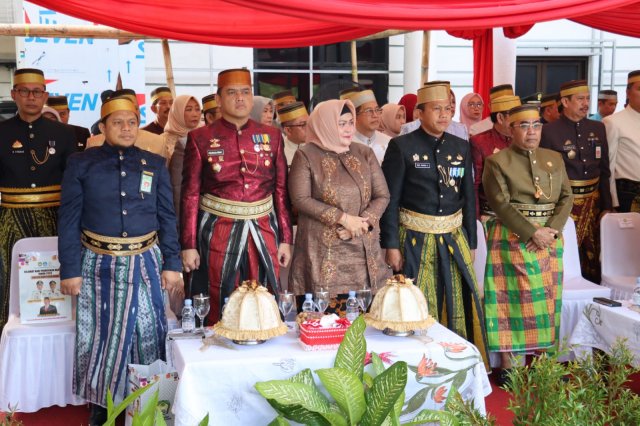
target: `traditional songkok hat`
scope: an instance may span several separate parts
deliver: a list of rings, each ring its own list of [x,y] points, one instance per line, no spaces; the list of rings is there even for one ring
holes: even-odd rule
[[[122,89],[114,91],[110,98],[124,97],[129,99],[136,105],[138,105],[138,103],[135,91],[131,89]]]
[[[424,87],[418,90],[417,95],[417,104],[415,105],[420,105],[429,102],[444,100],[449,101],[450,99],[450,90],[448,86],[444,84],[430,84],[433,82],[426,82]]]
[[[598,100],[612,100],[617,101],[618,99],[617,95],[617,91],[611,90],[600,90],[598,97]]]
[[[502,96],[497,98],[492,99],[490,105],[490,111],[493,113],[502,112],[506,112],[515,107],[521,105],[520,97],[516,96]]]
[[[450,85],[450,81],[438,81],[440,80],[436,81],[425,82],[422,87],[428,87],[436,85],[446,85],[448,90],[450,91],[451,90]]]
[[[67,109],[69,108],[68,103],[67,97],[64,95],[60,95],[62,96],[50,96],[46,102],[45,103],[45,107],[50,107],[57,110],[62,110]]]
[[[541,105],[542,93],[543,92],[536,92],[532,94],[521,98],[521,103],[524,104],[533,104],[539,107]]]
[[[540,106],[541,108],[551,106],[556,103],[561,99],[559,93],[556,93],[552,94],[546,95],[541,98],[541,102]]]
[[[517,106],[509,110],[509,123],[511,124],[515,122],[530,118],[539,119],[540,117],[539,113],[539,109],[537,105],[529,104],[525,104],[523,105]]]
[[[296,102],[296,99],[294,95],[292,90],[285,90],[273,94],[272,97],[272,101],[273,99],[275,106],[280,105],[289,102]]]
[[[339,93],[340,100],[350,99],[350,98],[362,90],[357,86],[352,86],[341,90]]]
[[[243,68],[241,69],[231,69],[223,71],[218,74],[218,80],[217,84],[218,88],[221,88],[228,85],[247,85],[251,86],[251,74],[249,70]]]
[[[17,69],[14,73],[13,84],[14,86],[19,84],[26,83],[38,83],[44,85],[46,85],[43,71],[38,69],[30,68],[23,68],[21,69]]]
[[[510,84],[503,84],[496,86],[492,87],[489,91],[489,95],[490,101],[498,97],[505,96],[513,96],[514,94],[513,86]]]
[[[173,98],[170,88],[162,86],[157,88],[152,91],[151,92],[151,102],[153,106],[157,100],[161,97],[171,97]]]
[[[103,104],[101,108],[101,120],[103,120],[109,115],[115,112],[120,111],[133,111],[138,117],[138,112],[135,104],[130,98],[126,97],[112,97]]]
[[[364,104],[368,102],[377,102],[373,91],[369,90],[364,90],[353,94],[353,95],[348,98],[353,103],[355,108],[357,108]]]
[[[640,82],[640,70],[635,70],[637,71],[633,71],[628,74],[628,84],[632,84],[636,82]]]
[[[280,108],[277,112],[278,117],[283,125],[288,122],[294,120],[299,117],[308,116],[308,113],[303,102],[293,102],[295,103],[288,104]]]
[[[211,94],[202,98],[202,102],[203,108],[202,108],[205,113],[210,110],[219,107],[215,98],[215,94]]]
[[[587,80],[574,80],[560,85],[560,91],[561,97],[567,97],[576,94],[581,93],[590,92]]]
[[[256,281],[252,280],[243,282],[230,296],[225,307],[222,320],[214,325],[215,334],[237,341],[256,340],[264,340],[285,334],[288,329],[281,319],[278,306],[274,298],[263,285]]]
[[[423,330],[429,328],[435,323],[435,319],[429,315],[427,302],[423,293],[418,287],[414,285],[412,280],[402,275],[395,275],[386,281],[385,286],[378,291],[372,303],[370,312],[364,315],[365,322],[375,328],[382,330],[388,328],[392,330],[401,332],[415,330]]]

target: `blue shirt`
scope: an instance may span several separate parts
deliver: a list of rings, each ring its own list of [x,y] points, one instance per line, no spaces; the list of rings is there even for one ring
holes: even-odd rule
[[[58,243],[62,280],[82,276],[81,257],[81,230],[85,230],[104,236],[122,238],[138,237],[158,230],[159,245],[164,261],[163,270],[181,271],[182,267],[179,257],[180,247],[178,242],[177,221],[173,203],[173,194],[165,158],[134,147],[121,151],[106,143],[101,146],[88,149],[69,158],[62,182],[61,204],[59,210],[59,238]],[[140,192],[143,172],[152,173],[151,192]]]
[[[597,111],[597,113],[590,117],[588,117],[592,120],[598,121],[602,121],[603,119],[603,117]]]
[[[465,140],[469,139],[467,130],[466,126],[458,122],[451,121],[445,132],[456,136],[461,138]],[[400,135],[402,135],[413,132],[421,126],[421,123],[419,119],[413,121],[402,125]]]

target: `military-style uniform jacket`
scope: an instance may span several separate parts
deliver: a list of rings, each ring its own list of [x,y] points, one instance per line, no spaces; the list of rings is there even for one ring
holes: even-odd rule
[[[0,187],[9,188],[31,188],[60,185],[62,180],[68,157],[77,151],[77,141],[73,129],[64,124],[42,117],[30,123],[22,120],[19,115],[0,123]]]
[[[462,209],[463,217],[463,226],[466,230],[470,248],[475,249],[477,244],[475,199],[472,172],[472,161],[469,142],[445,132],[440,140],[428,134],[421,127],[413,132],[391,139],[382,166],[390,194],[390,202],[380,222],[382,248],[399,249],[399,207],[421,214],[436,216],[449,216]]]
[[[72,127],[75,133],[78,144],[77,149],[78,152],[84,151],[86,147],[87,140],[91,137],[89,130],[83,127],[74,125],[68,125]]]
[[[293,240],[291,217],[291,206],[287,188],[287,162],[281,133],[273,127],[263,125],[250,119],[241,129],[222,118],[213,123],[189,132],[185,149],[181,195],[180,220],[181,235],[180,242],[183,250],[196,248],[197,222],[200,195],[207,193],[226,200],[240,202],[257,202],[272,196],[278,222],[279,242],[291,244]]]
[[[579,181],[589,180],[600,177],[599,188],[602,210],[611,210],[613,206],[611,197],[610,180],[609,151],[605,127],[603,123],[585,118],[576,123],[563,115],[557,120],[543,126],[540,147],[560,152],[565,163],[567,173],[570,180]]]
[[[159,125],[156,119],[154,121],[142,127],[141,126],[141,130],[144,130],[157,135],[162,135],[164,132],[164,128]]]
[[[545,226],[561,231],[564,227],[573,206],[573,196],[571,187],[564,163],[560,154],[550,150],[539,148],[529,151],[523,150],[512,144],[509,148],[503,150],[487,158],[485,163],[482,181],[486,197],[492,209],[500,221],[519,238],[519,242],[526,243],[537,229],[512,203],[525,204],[556,204],[555,209]],[[537,182],[544,194],[536,198],[537,189],[533,182]]]
[[[59,210],[59,249],[62,280],[82,276],[81,263],[81,230],[86,230],[103,236],[121,238],[139,237],[154,231],[158,232],[159,246],[163,256],[163,270],[182,271],[182,265],[179,256],[180,248],[178,244],[177,221],[173,204],[173,195],[165,158],[142,150],[134,146],[121,152],[107,143],[101,146],[90,149],[72,156],[69,160],[62,185],[61,204]]]

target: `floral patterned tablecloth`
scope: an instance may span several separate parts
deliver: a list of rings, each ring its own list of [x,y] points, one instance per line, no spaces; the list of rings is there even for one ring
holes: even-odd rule
[[[194,426],[209,412],[211,425],[266,425],[278,415],[253,386],[258,381],[283,380],[306,368],[313,370],[333,367],[336,351],[304,352],[297,342],[294,331],[257,346],[236,346],[237,350],[231,350],[217,346],[212,346],[204,352],[199,351],[203,343],[195,340],[179,340],[173,342],[171,350],[174,362],[180,377],[180,382],[172,410],[176,415],[176,426]],[[387,336],[369,326],[365,332],[368,355],[364,364],[370,364],[370,351],[376,352],[388,366],[400,360],[407,362],[410,370],[407,383],[405,407],[401,421],[409,421],[423,408],[442,409],[451,386],[455,385],[465,399],[473,399],[476,407],[486,413],[484,398],[491,393],[491,386],[479,353],[476,347],[439,324],[435,324],[426,334],[405,338]],[[316,381],[322,391],[326,392],[316,376]]]

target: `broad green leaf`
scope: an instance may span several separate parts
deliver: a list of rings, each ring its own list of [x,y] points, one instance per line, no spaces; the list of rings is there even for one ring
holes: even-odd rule
[[[403,426],[408,426],[421,425],[425,423],[436,422],[440,422],[440,411],[436,410],[424,409],[416,416],[410,421]]]
[[[156,407],[156,421],[155,426],[167,426],[165,421],[164,418],[162,411],[159,407]]]
[[[142,426],[142,422],[143,423],[138,413],[139,412],[135,412],[133,417],[132,426]]]
[[[329,403],[331,412],[342,415],[345,419],[348,418],[347,414],[343,411],[342,410],[337,403]]]
[[[272,422],[267,425],[269,426],[290,426],[290,423],[286,421],[286,420],[279,416],[280,417],[275,418]]]
[[[366,405],[362,381],[353,373],[342,368],[337,367],[329,369],[322,369],[315,371],[326,388],[343,412],[347,413],[347,418],[352,425],[356,424],[361,420],[362,416],[366,409]]]
[[[367,403],[367,408],[361,420],[361,426],[378,426],[382,424],[393,408],[396,402],[406,385],[407,377],[407,366],[406,362],[398,361],[374,379],[374,383],[371,389],[365,395]]]
[[[334,365],[334,367],[342,368],[355,374],[361,382],[363,378],[364,362],[366,354],[366,341],[364,337],[364,332],[366,325],[363,316],[359,316],[351,325],[347,331],[338,351]]]
[[[155,417],[158,399],[159,393],[159,388],[145,405],[142,409],[140,415],[141,420],[143,426],[153,426],[155,422]]]
[[[108,419],[103,426],[113,426],[119,414],[123,411],[137,398],[145,392],[152,388],[150,386],[146,386],[139,389],[124,399],[122,403],[115,407],[113,413],[109,415]],[[108,389],[108,398],[112,398],[110,392]]]
[[[393,411],[395,415],[395,417],[399,419],[400,415],[401,417],[402,408],[404,405],[406,395],[404,390],[396,401]]]
[[[109,417],[113,414],[114,410],[114,403],[109,389],[108,388],[107,409],[107,417]]]
[[[386,370],[384,364],[376,352],[372,352],[371,357],[372,355],[372,365],[373,365],[376,376],[380,375],[381,374]]]
[[[267,399],[270,405],[277,411],[279,415],[287,419],[310,426],[329,426],[332,424],[318,413],[306,409],[298,405],[286,405],[278,404],[275,400]]]
[[[443,410],[445,411],[449,411],[450,405],[457,394],[458,393],[456,385],[452,385],[448,393]]]
[[[373,382],[374,378],[369,374],[370,373],[364,372],[363,378],[364,382],[369,388],[373,386]]]
[[[208,412],[204,419],[200,422],[198,426],[208,426],[209,422],[209,414]]]
[[[304,369],[299,373],[285,380],[292,382],[304,384],[310,386],[316,393],[320,398],[326,400],[327,404],[329,402],[328,398],[318,389],[310,369]]]
[[[414,412],[421,408],[424,404],[429,393],[432,389],[431,387],[427,387],[417,392],[413,397],[408,400],[407,407],[400,413],[403,415],[409,414]]]

